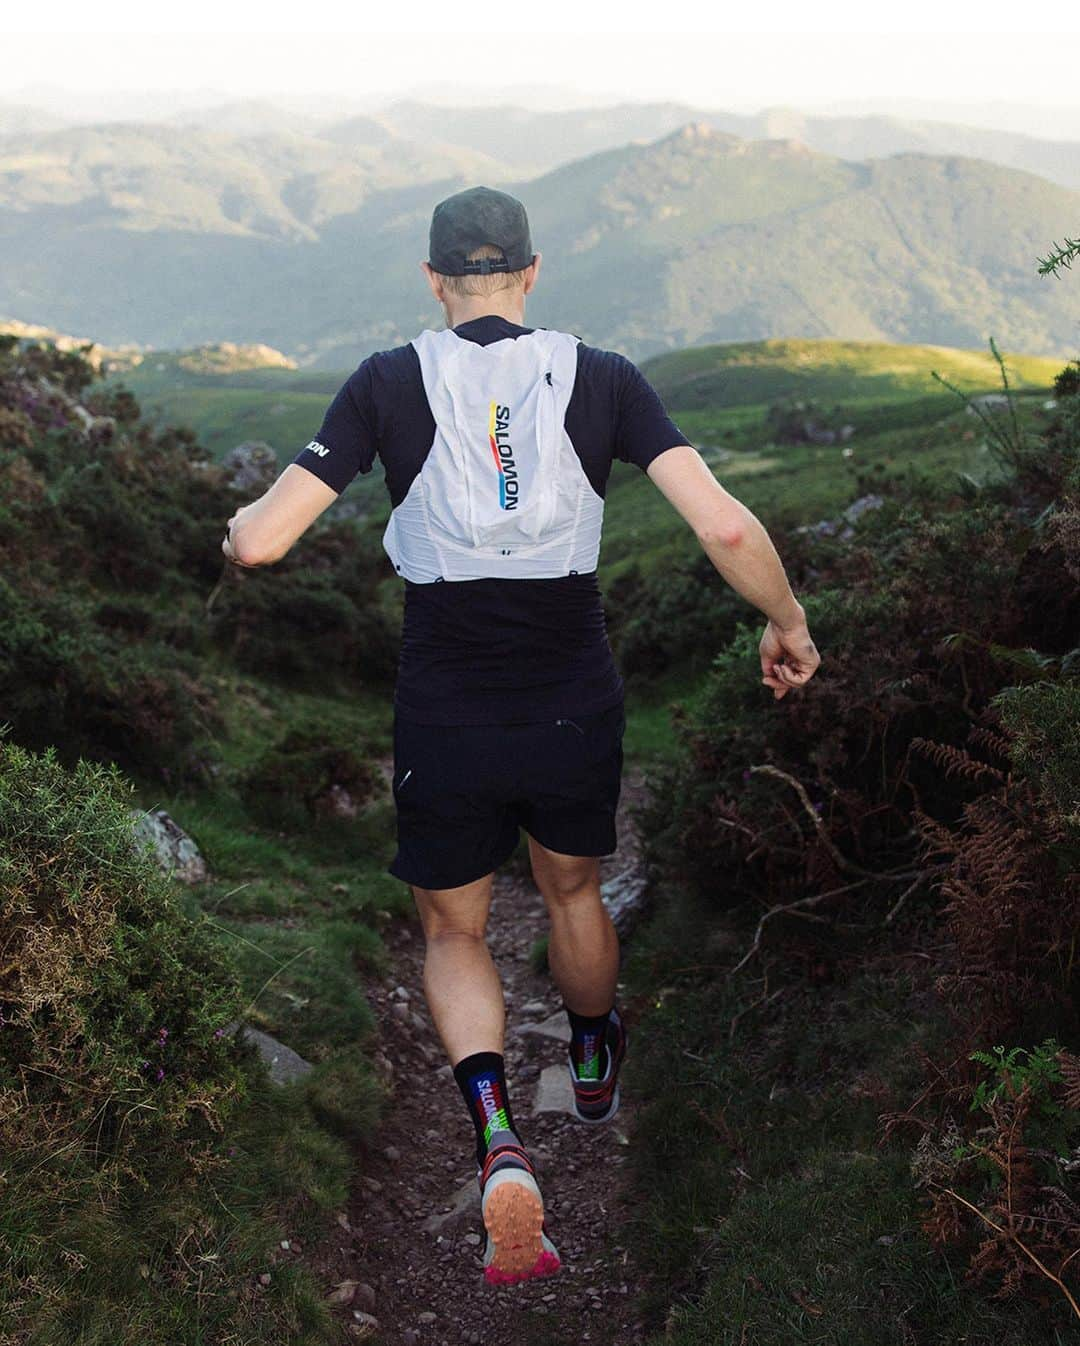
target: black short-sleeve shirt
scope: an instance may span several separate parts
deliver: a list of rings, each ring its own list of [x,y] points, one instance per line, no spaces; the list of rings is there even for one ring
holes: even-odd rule
[[[466,724],[528,722],[604,709],[620,700],[624,690],[609,646],[597,573],[593,572],[550,578],[488,578],[421,585],[406,580],[404,622],[395,696],[395,714],[421,724]],[[340,494],[357,474],[371,471],[377,457],[382,464],[392,507],[403,501],[431,446],[437,429],[425,394],[418,355],[409,344],[367,356],[337,391],[314,438],[293,459]],[[578,342],[576,379],[565,416],[565,428],[594,490],[603,497],[614,457],[645,469],[656,456],[672,446],[690,443],[668,416],[657,393],[633,363],[623,355]],[[534,331],[492,314],[456,326],[458,336],[484,344]]]

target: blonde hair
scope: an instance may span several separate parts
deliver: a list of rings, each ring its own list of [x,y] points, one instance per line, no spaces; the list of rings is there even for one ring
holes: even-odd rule
[[[500,291],[520,288],[524,285],[525,269],[511,272],[497,272],[456,276],[439,273],[444,289],[455,297],[474,296],[488,296]],[[490,244],[485,244],[466,255],[469,261],[485,258],[498,258],[504,255],[502,250]]]

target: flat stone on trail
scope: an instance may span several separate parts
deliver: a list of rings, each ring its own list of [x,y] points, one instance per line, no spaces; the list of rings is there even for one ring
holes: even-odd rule
[[[564,1011],[559,1010],[541,1022],[521,1025],[517,1031],[519,1035],[533,1034],[568,1043],[571,1037],[568,1019]]]
[[[533,1109],[533,1113],[548,1112],[573,1113],[573,1096],[569,1073],[565,1064],[547,1066],[541,1073],[537,1087]]]
[[[449,1200],[451,1207],[449,1211],[432,1215],[425,1221],[423,1227],[426,1232],[436,1234],[447,1224],[474,1208],[479,1210],[480,1204],[479,1188],[475,1179],[470,1179],[457,1190]]]

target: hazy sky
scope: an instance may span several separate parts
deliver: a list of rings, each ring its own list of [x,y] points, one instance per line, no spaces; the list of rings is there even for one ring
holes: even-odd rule
[[[776,3],[750,7],[758,32],[700,28],[700,5],[593,1],[590,5],[553,0],[534,6],[468,4],[458,7],[465,20],[460,33],[445,32],[450,6],[417,0],[389,7],[405,32],[340,31],[340,9],[315,0],[277,14],[267,5],[186,3],[181,20],[175,7],[154,32],[146,4],[70,4],[62,0],[47,7],[53,32],[15,32],[7,21],[0,51],[0,100],[30,99],[39,84],[113,93],[135,89],[209,90],[239,97],[289,91],[373,100],[430,85],[460,85],[496,101],[523,85],[556,84],[552,103],[671,98],[706,106],[746,109],[779,103],[820,106],[856,99],[902,97],[960,104],[967,102],[1077,106],[1080,63],[1080,14],[1069,5],[1050,12],[1051,33],[994,31],[993,9],[985,4],[907,2],[902,19],[888,6],[889,31],[868,31],[867,5]],[[92,12],[98,26],[93,34],[70,31]],[[292,31],[299,13],[309,26],[303,34]],[[1047,13],[1028,6],[1033,22]],[[655,32],[658,14],[667,28]]]

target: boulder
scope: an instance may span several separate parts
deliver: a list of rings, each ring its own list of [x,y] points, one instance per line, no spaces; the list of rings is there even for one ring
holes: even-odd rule
[[[238,1033],[241,1039],[252,1043],[267,1066],[272,1083],[279,1085],[285,1085],[308,1074],[313,1068],[312,1064],[302,1057],[294,1050],[263,1031],[232,1021],[226,1028],[226,1032]]]
[[[881,508],[884,503],[883,497],[876,494],[868,494],[858,498],[845,509],[843,517],[851,525],[864,513]]]
[[[968,415],[977,415],[980,408],[984,413],[1000,414],[1009,410],[1009,397],[1002,393],[990,393],[971,398],[966,409]]]
[[[840,519],[826,519],[813,524],[797,526],[793,531],[797,533],[809,533],[819,537],[838,535],[840,539],[846,541],[854,537],[853,525],[862,514],[883,507],[884,498],[873,493],[858,498],[847,507]]]
[[[226,452],[222,460],[222,465],[228,476],[231,487],[247,494],[260,494],[270,486],[278,475],[278,466],[276,453],[270,445],[263,441],[251,440],[240,443]]]
[[[163,809],[147,811],[132,808],[131,813],[136,819],[134,832],[139,844],[152,843],[156,860],[162,871],[181,882],[193,884],[205,881],[209,875],[208,866],[195,843]]]

